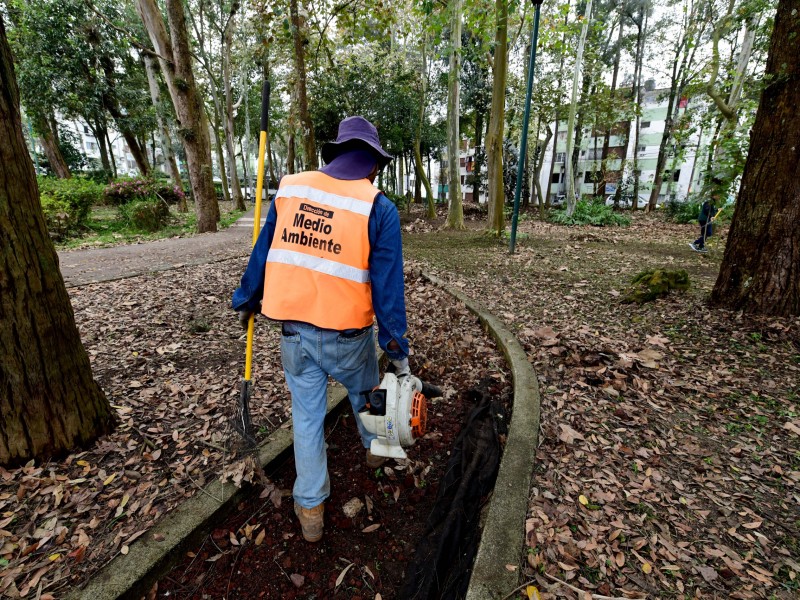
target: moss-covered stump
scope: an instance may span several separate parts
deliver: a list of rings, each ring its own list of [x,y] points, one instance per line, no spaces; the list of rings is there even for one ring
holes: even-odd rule
[[[633,279],[623,298],[623,302],[641,304],[652,301],[668,294],[673,290],[685,290],[689,288],[690,284],[688,273],[684,270],[673,270],[649,269],[636,275]]]

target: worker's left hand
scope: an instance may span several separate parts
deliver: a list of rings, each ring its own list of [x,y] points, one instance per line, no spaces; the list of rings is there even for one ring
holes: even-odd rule
[[[254,312],[252,312],[243,310],[238,312],[240,324],[245,331],[248,330],[249,325],[249,321]]]

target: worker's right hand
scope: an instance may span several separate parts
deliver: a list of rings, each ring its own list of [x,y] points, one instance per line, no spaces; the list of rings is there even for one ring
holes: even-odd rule
[[[238,312],[240,324],[245,331],[248,330],[249,325],[249,321],[254,312],[252,312],[243,310]]]
[[[399,378],[411,375],[408,359],[407,357],[400,359],[390,359],[390,367],[389,371],[393,373]]]

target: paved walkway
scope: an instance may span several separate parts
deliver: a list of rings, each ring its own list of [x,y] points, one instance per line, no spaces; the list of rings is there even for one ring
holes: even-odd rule
[[[198,234],[188,237],[172,238],[121,246],[62,251],[58,252],[61,271],[67,287],[72,287],[178,268],[183,266],[210,263],[249,255],[251,246],[254,211],[251,207],[233,226],[215,233]],[[262,227],[266,213],[266,206],[262,206]]]

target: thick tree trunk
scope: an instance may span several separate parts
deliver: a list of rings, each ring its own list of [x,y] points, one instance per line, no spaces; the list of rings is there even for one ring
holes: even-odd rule
[[[156,115],[157,125],[160,136],[160,142],[165,161],[173,184],[183,189],[182,181],[173,150],[169,130],[166,123],[161,106],[160,93],[156,75],[155,64],[154,66],[155,59],[146,54],[145,59],[146,72],[152,101]],[[185,198],[179,203],[178,210],[181,212],[188,212],[188,207]]]
[[[503,137],[505,114],[505,100],[508,63],[508,7],[507,0],[495,0],[496,18],[495,47],[493,63],[493,77],[492,100],[486,142],[488,192],[488,230],[496,236],[501,236],[505,229],[505,222],[503,210],[505,200],[503,176]]]
[[[55,134],[51,129],[47,119],[42,113],[37,112],[33,112],[31,116],[34,128],[39,137],[39,139],[49,163],[51,172],[59,179],[67,179],[71,178],[71,173],[63,157]]]
[[[159,62],[174,105],[178,126],[178,132],[183,142],[196,211],[198,232],[216,231],[219,218],[219,210],[212,179],[212,165],[208,127],[201,100],[196,87],[183,6],[181,0],[166,0],[167,13],[170,29],[169,37],[161,13],[155,0],[137,0],[137,8],[156,51],[160,57]]]
[[[451,30],[450,34],[451,46],[448,79],[448,125],[449,201],[447,228],[459,230],[464,229],[464,223],[460,173],[460,134],[459,129],[460,107],[460,82],[462,14],[462,0],[450,0],[451,18]]]
[[[314,129],[308,106],[305,58],[304,31],[298,9],[298,0],[290,0],[290,8],[294,48],[294,59],[296,75],[297,104],[304,149],[306,168],[310,170],[316,170],[318,166],[317,154]]]
[[[98,384],[93,380],[88,356],[81,343],[67,292],[58,267],[58,257],[49,238],[40,206],[35,175],[22,134],[18,92],[4,26],[0,15],[0,465],[15,465],[27,462],[32,458],[46,459],[89,444],[113,428],[113,418],[109,404]]]
[[[85,118],[86,122],[97,142],[100,154],[102,168],[108,172],[112,173],[111,163],[109,157],[109,146],[107,140],[107,127],[103,118],[96,117],[92,118]]]
[[[751,135],[751,142],[734,215],[722,264],[711,298],[714,303],[738,310],[785,316],[800,315],[800,172],[800,110],[800,55],[797,51],[796,40],[800,38],[800,20],[796,0],[779,0],[766,68],[766,80],[770,82],[763,91]]]

